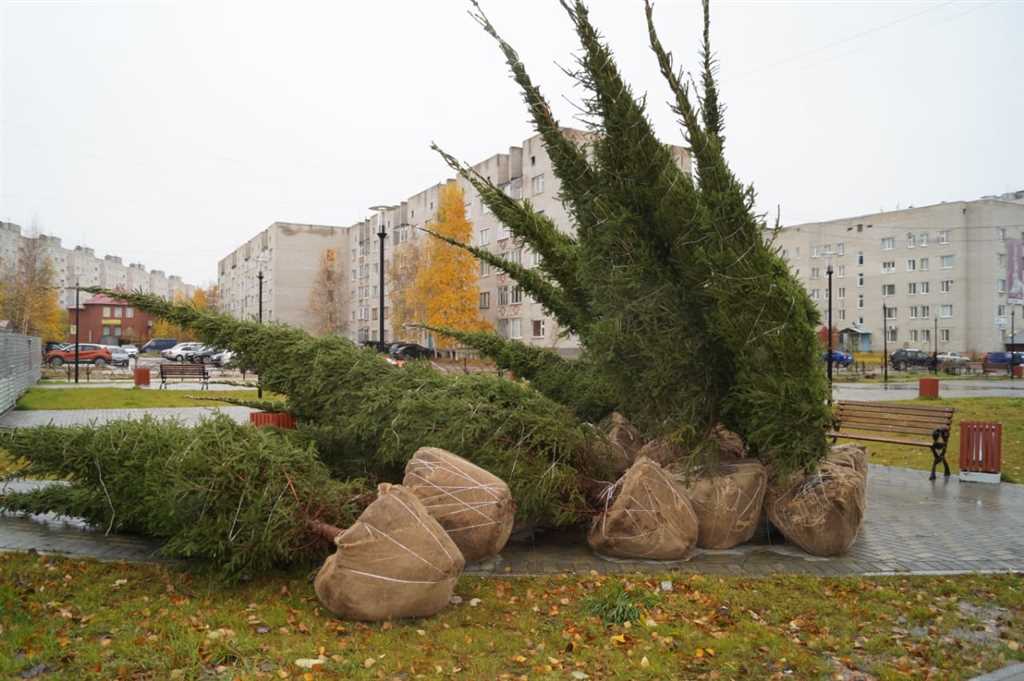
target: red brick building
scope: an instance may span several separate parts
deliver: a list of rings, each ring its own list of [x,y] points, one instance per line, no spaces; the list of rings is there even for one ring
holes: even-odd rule
[[[114,345],[145,342],[151,337],[154,318],[148,314],[135,308],[124,301],[101,294],[96,294],[89,300],[82,303],[80,315],[80,342],[87,342]],[[68,309],[70,325],[69,342],[74,342],[75,332],[76,311],[73,307]]]

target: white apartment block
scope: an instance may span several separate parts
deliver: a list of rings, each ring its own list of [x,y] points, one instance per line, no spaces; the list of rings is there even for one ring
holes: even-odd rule
[[[337,227],[275,223],[220,261],[218,273],[223,310],[238,318],[257,318],[257,257],[264,257],[264,320],[284,322],[312,331],[316,326],[308,304],[324,249],[337,249],[341,313],[346,322],[345,335],[356,342],[379,340],[380,315],[385,319],[384,341],[407,340],[431,344],[430,335],[410,328],[395,338],[389,317],[390,293],[394,285],[389,272],[395,250],[412,241],[422,247],[431,237],[421,230],[437,219],[440,193],[447,179],[414,194],[353,225]],[[478,282],[480,315],[491,323],[498,334],[572,355],[579,351],[576,339],[563,334],[556,321],[504,274],[481,263]],[[575,233],[575,226],[559,199],[560,184],[539,134],[502,153],[496,154],[473,166],[477,171],[515,199],[527,199],[567,233]],[[516,241],[484,206],[476,190],[460,177],[458,181],[465,194],[466,216],[473,226],[472,243],[532,268],[538,257]],[[677,163],[689,173],[692,159],[687,148],[671,147]],[[380,310],[380,267],[385,271],[385,306]],[[382,222],[385,232],[383,265],[380,256],[380,233]],[[566,130],[581,142],[587,140],[584,131]]]
[[[120,257],[109,255],[99,258],[91,248],[76,245],[73,249],[63,248],[61,238],[41,234],[36,236],[23,234],[21,226],[11,223],[0,223],[0,272],[13,272],[16,268],[20,250],[29,239],[38,239],[43,245],[55,272],[55,285],[60,288],[59,297],[61,306],[66,309],[74,307],[76,283],[83,287],[96,286],[133,291],[138,290],[148,293],[155,293],[169,299],[179,296],[191,298],[196,288],[174,275],[168,277],[161,271],[148,272],[141,263],[133,263],[125,267]],[[88,300],[92,294],[83,293],[80,297],[81,302]]]
[[[309,303],[324,253],[331,248],[338,255],[338,261],[344,263],[348,261],[343,255],[348,252],[349,229],[344,227],[275,222],[218,262],[218,281],[220,290],[222,311],[240,319],[255,320],[259,318],[259,273],[263,273],[263,321],[285,323],[312,331],[316,325]]]
[[[889,351],[903,347],[974,354],[1002,350],[1009,336],[1011,309],[1007,302],[1008,248],[1012,240],[1024,239],[1024,203],[998,199],[951,202],[780,228],[774,235],[782,253],[821,311],[823,325],[827,319],[828,288],[827,269],[833,267],[833,327],[840,332],[843,344],[853,351],[882,351],[884,331]],[[1016,306],[1017,328],[1021,328],[1023,307]]]

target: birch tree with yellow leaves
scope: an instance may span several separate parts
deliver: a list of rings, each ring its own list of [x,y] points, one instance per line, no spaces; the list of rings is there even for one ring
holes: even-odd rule
[[[463,190],[455,181],[446,184],[440,191],[437,221],[429,225],[428,231],[442,238],[430,240],[426,247],[425,263],[418,269],[415,283],[410,292],[411,307],[422,311],[424,324],[433,327],[443,327],[465,331],[481,331],[490,329],[491,325],[479,315],[479,289],[477,284],[478,260],[472,253],[452,245],[447,240],[463,243],[471,241],[472,225],[466,217]],[[454,339],[443,337],[438,338],[437,346],[443,348],[454,347]]]

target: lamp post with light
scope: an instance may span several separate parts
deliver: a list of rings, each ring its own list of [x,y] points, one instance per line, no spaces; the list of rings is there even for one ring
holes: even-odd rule
[[[832,334],[833,324],[832,311],[833,293],[833,268],[831,260],[829,260],[826,271],[828,282],[828,314],[827,323],[828,345],[828,357],[827,368],[829,387],[829,397],[828,401],[830,405],[832,401],[833,365],[833,339]]]
[[[378,217],[379,259],[378,267],[379,281],[379,308],[378,312],[379,328],[378,349],[382,352],[386,349],[385,340],[385,326],[384,315],[385,307],[384,272],[385,248],[385,240],[387,236],[385,218],[389,206],[377,205],[370,208],[378,213]]]
[[[267,252],[263,251],[256,259],[258,266],[258,272],[257,276],[258,284],[258,324],[263,325],[263,290],[264,276],[263,267],[269,260]],[[257,382],[258,400],[263,398],[262,376],[258,374]]]

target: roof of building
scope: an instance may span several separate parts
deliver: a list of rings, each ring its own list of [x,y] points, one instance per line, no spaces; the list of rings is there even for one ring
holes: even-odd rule
[[[104,294],[94,294],[89,300],[83,301],[83,305],[91,305],[95,304],[108,305],[125,305],[128,303],[121,299],[111,297]]]

